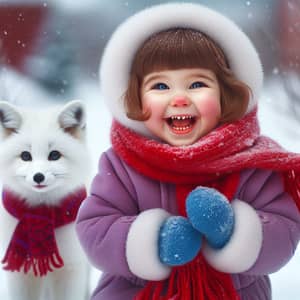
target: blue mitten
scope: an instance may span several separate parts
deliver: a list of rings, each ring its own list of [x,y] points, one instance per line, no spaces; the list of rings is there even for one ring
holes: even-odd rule
[[[202,235],[198,231],[193,228],[190,222],[186,218],[179,216],[174,216],[167,219],[160,229],[159,238],[159,256],[161,261],[165,264],[171,266],[177,266],[182,265],[194,259],[200,250],[202,241],[201,243]]]
[[[231,205],[225,196],[213,188],[202,187],[198,187],[189,194],[186,201],[186,209],[188,218],[195,229],[196,229],[204,235],[209,245],[214,248],[222,248],[229,240],[232,234],[234,226],[234,213]]]

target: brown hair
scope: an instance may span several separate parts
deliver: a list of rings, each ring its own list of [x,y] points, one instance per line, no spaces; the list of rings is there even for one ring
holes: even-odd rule
[[[220,123],[230,122],[238,119],[243,116],[247,109],[251,89],[244,83],[236,79],[233,73],[230,69],[229,65],[223,52],[217,44],[204,34],[193,29],[173,28],[153,35],[140,47],[136,54],[132,64],[128,86],[128,88],[124,96],[125,103],[125,107],[128,118],[135,120],[143,121],[148,119],[151,112],[143,112],[142,103],[140,97],[140,89],[144,77],[151,72],[184,68],[202,68],[209,69],[215,73],[220,87],[221,97],[221,109],[222,113]]]

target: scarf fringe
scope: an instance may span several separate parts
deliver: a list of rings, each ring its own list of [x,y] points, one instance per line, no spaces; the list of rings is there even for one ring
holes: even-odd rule
[[[6,254],[2,261],[3,264],[5,264],[3,267],[4,270],[13,271],[19,271],[17,272],[23,271],[26,275],[31,269],[35,276],[45,276],[48,272],[52,272],[53,268],[59,268],[64,266],[63,260],[57,251],[54,253],[46,257],[36,258],[29,256],[25,257],[11,250],[6,252]]]
[[[14,217],[19,221],[12,236],[2,262],[4,270],[22,272],[26,274],[31,271],[35,276],[45,276],[48,272],[52,272],[56,268],[60,268],[64,266],[63,260],[59,253],[55,236],[55,229],[59,227],[75,221],[78,210],[82,202],[86,197],[86,192],[85,188],[81,188],[76,191],[68,195],[62,199],[60,205],[51,207],[45,205],[41,205],[34,207],[29,206],[24,199],[16,195],[9,190],[4,189],[2,199],[5,209]]]
[[[231,278],[228,274],[221,273],[215,270],[206,263],[201,255],[192,262],[183,266],[173,268],[170,276],[167,280],[158,282],[152,281],[148,282],[144,289],[133,299],[135,300],[214,300],[241,300],[234,288]],[[213,283],[210,279],[213,278]]]

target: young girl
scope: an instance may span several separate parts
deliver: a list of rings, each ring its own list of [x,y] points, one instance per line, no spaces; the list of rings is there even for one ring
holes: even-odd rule
[[[100,70],[102,90],[114,118],[111,134],[112,147],[100,157],[98,173],[93,182],[90,195],[84,202],[79,212],[77,223],[78,236],[92,264],[104,273],[91,299],[120,300],[133,299],[222,300],[271,300],[271,289],[268,274],[279,270],[292,256],[300,238],[300,186],[299,182],[300,156],[285,151],[268,138],[260,136],[256,115],[257,98],[262,82],[262,71],[259,58],[251,42],[237,26],[225,17],[200,5],[176,3],[149,8],[128,19],[116,30],[106,48]]]

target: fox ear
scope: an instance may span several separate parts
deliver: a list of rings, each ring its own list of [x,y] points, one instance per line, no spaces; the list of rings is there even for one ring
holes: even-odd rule
[[[73,100],[68,103],[63,107],[58,116],[58,122],[60,127],[66,132],[76,137],[80,137],[77,135],[79,134],[85,129],[86,123],[85,109],[82,102],[79,100]]]
[[[22,117],[20,113],[15,106],[12,105],[7,102],[3,101],[0,101],[0,124],[3,129],[6,136],[7,136],[14,132],[17,132],[21,125],[22,121]]]

